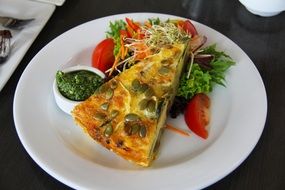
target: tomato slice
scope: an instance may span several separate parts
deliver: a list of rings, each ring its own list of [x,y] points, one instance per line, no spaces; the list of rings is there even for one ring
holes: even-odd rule
[[[179,26],[185,31],[189,34],[191,34],[192,37],[196,35],[198,35],[198,33],[196,29],[193,24],[192,24],[190,20],[186,20],[184,21],[180,21],[178,22],[178,26]]]
[[[110,68],[111,68],[114,62],[115,58],[113,53],[114,47],[114,43],[113,39],[109,38],[107,38],[99,43],[93,51],[92,58],[92,66],[96,68],[97,68],[103,72],[104,72]]]
[[[206,94],[200,93],[194,96],[187,105],[185,110],[184,117],[186,123],[190,130],[192,131],[199,136],[205,139],[208,137],[208,132],[206,128],[206,127],[209,123],[210,117],[209,115],[210,101],[209,97]]]

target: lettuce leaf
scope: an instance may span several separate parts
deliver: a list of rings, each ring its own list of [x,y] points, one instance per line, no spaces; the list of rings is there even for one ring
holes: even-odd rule
[[[109,31],[106,32],[106,36],[107,38],[111,38],[113,39],[115,44],[114,51],[114,56],[116,56],[117,55],[119,51],[121,46],[120,41],[120,30],[125,30],[126,28],[126,23],[122,20],[116,20],[114,23],[110,22],[109,27]]]
[[[208,92],[212,91],[212,86],[211,84],[212,78],[209,72],[204,72],[200,67],[198,64],[194,63],[192,67],[192,69],[189,80],[188,78],[187,80],[187,73],[183,73],[182,78],[181,78],[177,94],[177,96],[181,96],[188,100],[192,98],[195,94],[200,93],[210,93]]]
[[[186,100],[190,100],[195,94],[200,93],[208,93],[212,91],[215,84],[219,84],[220,85],[225,86],[225,76],[226,72],[231,66],[235,64],[235,62],[228,55],[221,51],[216,51],[216,44],[207,47],[203,49],[203,54],[209,54],[214,55],[214,59],[210,63],[213,69],[207,70],[201,68],[198,64],[194,63],[193,64],[189,79],[187,79],[187,72],[183,73],[180,82],[178,90],[177,96],[185,98]]]

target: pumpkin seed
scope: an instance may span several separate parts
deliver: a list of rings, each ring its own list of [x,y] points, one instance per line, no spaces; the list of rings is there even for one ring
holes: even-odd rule
[[[119,113],[119,111],[117,110],[112,110],[111,113],[111,117],[112,119],[116,117]]]
[[[95,113],[94,118],[97,120],[104,120],[106,118],[106,114],[100,112],[96,112],[98,113]]]
[[[140,81],[138,79],[134,79],[132,82],[132,89],[135,91],[139,91],[139,90],[141,87]]]
[[[111,89],[116,89],[118,85],[118,82],[114,80],[110,82],[112,83],[110,85]]]
[[[112,123],[109,123],[104,126],[106,127],[104,133],[104,134],[106,137],[110,137],[111,136],[113,132],[113,128],[111,124]]]
[[[155,100],[149,100],[147,104],[147,107],[146,108],[148,112],[154,112],[156,107],[156,103]]]
[[[170,68],[165,66],[163,66],[158,70],[159,74],[163,75],[167,75],[170,71]]]
[[[140,129],[140,125],[136,123],[136,125],[135,123],[132,127],[131,133],[132,135],[136,134],[139,130]]]
[[[139,135],[140,137],[144,138],[146,136],[147,130],[145,126],[141,126],[140,128]]]
[[[145,92],[145,96],[148,98],[152,97],[154,94],[154,93],[153,89],[149,87]]]
[[[125,121],[127,122],[136,121],[140,119],[138,115],[133,113],[129,113],[131,114],[127,114],[125,117]]]
[[[159,100],[156,110],[156,115],[160,115],[162,108],[165,102],[165,99],[163,98]]]
[[[148,103],[148,99],[144,99],[140,101],[139,105],[141,110],[147,109],[146,108]]]
[[[105,98],[107,99],[111,99],[114,93],[114,91],[110,88],[108,88],[105,93]]]
[[[100,106],[102,110],[107,111],[109,107],[109,103],[107,102],[104,103],[100,105],[102,106]]]
[[[147,84],[141,84],[140,88],[137,90],[142,93],[143,93],[149,88]]]
[[[172,64],[173,60],[172,58],[166,58],[168,59],[163,59],[161,62],[162,65],[168,65]]]

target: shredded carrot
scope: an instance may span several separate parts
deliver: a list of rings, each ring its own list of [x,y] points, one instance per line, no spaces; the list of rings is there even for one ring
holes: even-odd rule
[[[127,32],[128,30],[129,35],[132,35],[129,37],[133,37],[135,32],[134,31],[128,24],[126,27]]]
[[[123,60],[124,59],[125,49],[124,44],[122,38],[121,41],[121,59]]]
[[[151,22],[145,21],[144,25],[148,27],[149,28],[151,28],[153,26],[149,23]]]
[[[124,47],[124,52],[123,56],[125,60],[125,56],[126,57],[128,52],[128,48],[126,47]]]
[[[116,66],[120,59],[122,50],[122,45],[118,53],[115,58],[115,60],[113,64],[109,73],[109,76],[111,76],[111,75],[116,67]]]
[[[176,128],[169,124],[166,124],[165,128],[177,133],[184,136],[190,136],[190,134],[180,129]]]
[[[140,22],[134,22],[135,25],[140,28],[140,24],[141,26]]]
[[[122,50],[121,55],[121,60],[123,60],[124,59],[125,49],[123,46],[121,46]]]
[[[137,39],[143,39],[145,36],[140,29],[137,31]]]

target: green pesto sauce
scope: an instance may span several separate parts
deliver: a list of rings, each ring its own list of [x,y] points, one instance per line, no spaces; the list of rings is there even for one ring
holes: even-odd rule
[[[56,82],[59,90],[62,95],[67,98],[71,100],[78,101],[82,101],[90,97],[103,82],[103,80],[101,77],[94,73],[86,70],[79,70],[81,71],[77,71],[69,72],[65,73],[59,70],[56,74]]]

